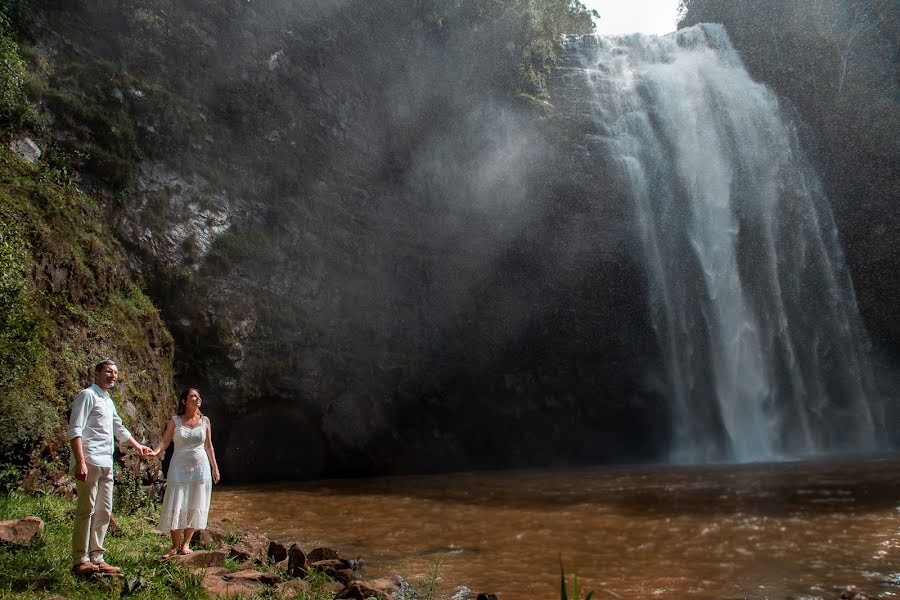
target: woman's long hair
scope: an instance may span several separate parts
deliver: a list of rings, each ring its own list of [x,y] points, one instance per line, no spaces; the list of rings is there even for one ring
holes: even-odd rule
[[[191,391],[195,391],[199,394],[199,390],[196,388],[191,387],[187,388],[180,394],[177,406],[176,415],[181,416],[186,412],[186,401]],[[198,409],[198,413],[202,418],[203,413]]]

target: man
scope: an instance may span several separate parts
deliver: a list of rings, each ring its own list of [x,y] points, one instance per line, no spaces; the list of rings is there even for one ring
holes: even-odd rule
[[[74,402],[70,418],[68,433],[71,448],[70,473],[76,479],[77,503],[72,542],[73,563],[72,572],[78,576],[119,573],[121,569],[105,563],[103,543],[110,522],[112,506],[114,434],[120,443],[126,443],[147,457],[153,450],[137,442],[123,425],[109,394],[118,379],[118,370],[114,360],[106,359],[95,365],[94,384],[80,392]]]

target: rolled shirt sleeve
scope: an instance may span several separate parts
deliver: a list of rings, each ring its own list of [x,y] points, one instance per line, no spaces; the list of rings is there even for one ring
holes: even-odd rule
[[[69,426],[67,434],[70,441],[75,438],[83,436],[83,431],[87,422],[89,415],[93,409],[95,396],[90,389],[85,389],[77,395],[74,401],[72,410],[70,415]]]

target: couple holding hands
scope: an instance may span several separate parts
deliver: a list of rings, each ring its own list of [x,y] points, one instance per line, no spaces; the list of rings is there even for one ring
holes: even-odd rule
[[[163,555],[164,559],[191,552],[189,543],[194,532],[206,527],[212,487],[220,478],[211,437],[210,421],[200,411],[202,400],[197,389],[189,388],[180,395],[175,415],[168,421],[166,430],[159,444],[152,449],[137,442],[123,425],[109,394],[118,379],[118,370],[114,360],[106,359],[95,365],[93,385],[79,393],[74,402],[69,422],[68,437],[72,451],[70,473],[76,479],[77,501],[72,541],[73,574],[80,576],[117,573],[122,569],[105,563],[103,543],[110,522],[112,507],[114,438],[134,448],[144,456],[158,456],[174,441],[175,449],[168,470],[167,484],[158,529],[171,534],[172,548]]]

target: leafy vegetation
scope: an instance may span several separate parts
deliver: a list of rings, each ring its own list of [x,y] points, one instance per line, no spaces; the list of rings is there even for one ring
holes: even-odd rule
[[[90,365],[101,356],[112,355],[120,362],[125,377],[118,397],[132,406],[137,410],[121,412],[136,436],[150,423],[134,423],[132,415],[151,415],[162,422],[171,390],[171,339],[153,305],[128,275],[122,250],[110,235],[103,209],[60,170],[29,164],[5,149],[0,150],[0,287],[0,408],[0,462],[24,466],[41,453],[52,462],[66,459],[64,432],[69,404],[77,391],[89,383]]]
[[[415,5],[425,23],[452,38],[461,32],[469,32],[474,47],[481,49],[483,53],[501,58],[505,63],[506,76],[499,79],[500,86],[512,86],[515,92],[531,95],[538,95],[544,93],[545,77],[557,60],[562,34],[587,34],[594,30],[593,18],[598,14],[589,10],[579,0],[504,0],[415,0]]]
[[[19,46],[14,37],[16,30],[14,25],[20,21],[20,13],[24,11],[25,2],[11,2],[0,6],[0,127],[12,124],[17,124],[29,117],[33,117],[33,112],[27,102],[25,91],[27,76],[27,66],[19,52]]]
[[[443,567],[442,560],[438,559],[431,563],[428,573],[421,580],[410,583],[405,581],[401,582],[401,584],[397,594],[398,600],[436,600]]]

